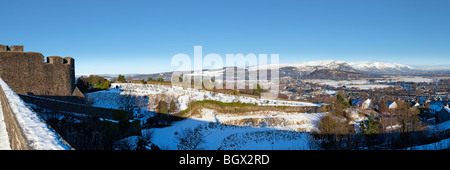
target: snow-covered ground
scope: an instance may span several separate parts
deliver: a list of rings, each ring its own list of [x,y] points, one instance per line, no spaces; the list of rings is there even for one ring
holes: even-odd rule
[[[179,141],[177,137],[187,130],[195,130],[203,136],[203,144],[198,148],[212,150],[223,149],[308,149],[311,147],[308,143],[308,132],[316,130],[318,122],[326,113],[290,113],[278,111],[263,111],[251,112],[244,114],[228,114],[218,113],[221,111],[203,108],[199,113],[189,119],[175,122],[168,127],[147,129],[142,130],[144,138],[151,133],[152,135],[152,142],[161,148],[173,150],[178,149]],[[232,95],[188,88],[165,86],[167,85],[118,83],[113,83],[111,89],[87,94],[85,95],[93,101],[93,106],[112,108],[118,108],[123,107],[120,102],[123,98],[131,95],[144,96],[148,96],[146,108],[150,111],[156,107],[151,101],[164,97],[170,100],[174,100],[179,110],[184,110],[188,108],[188,103],[192,101],[211,100],[231,103],[232,102],[250,103],[265,106],[320,106],[321,104],[303,102],[259,99],[250,97]],[[256,137],[250,139],[251,135]]]
[[[195,119],[210,122],[225,124],[236,125],[238,126],[269,127],[280,130],[301,131],[308,131],[317,130],[317,126],[318,122],[326,113],[290,113],[279,111],[266,111],[250,112],[244,115],[224,114],[212,109],[203,108],[201,111],[200,116],[192,117]],[[251,123],[246,123],[245,120],[251,120]]]
[[[202,108],[199,114],[195,114],[190,118],[175,122],[167,127],[161,128],[143,129],[142,133],[144,137],[151,135],[151,142],[163,149],[175,150],[180,148],[180,137],[187,131],[194,131],[203,142],[195,149],[205,149],[209,150],[224,149],[274,149],[281,150],[286,149],[290,150],[295,149],[317,149],[316,145],[311,138],[311,132],[317,130],[317,125],[319,120],[329,113],[297,113],[277,111],[256,111],[243,114],[229,114],[221,113],[217,110]],[[147,96],[146,102],[148,102],[144,109],[152,110],[154,107],[150,101],[162,96],[175,101],[179,111],[186,109],[190,101],[212,100],[224,102],[234,102],[251,103],[261,105],[296,106],[320,106],[320,104],[290,101],[256,99],[250,97],[238,96],[193,89],[150,84],[145,85],[141,84],[120,84],[113,83],[111,89],[92,93],[86,95],[94,100],[93,106],[101,107],[118,108],[123,107],[116,102],[125,96],[130,95]],[[361,109],[352,108],[345,111],[350,120],[346,120],[355,127],[356,132],[360,134],[359,124],[367,118]],[[332,85],[339,85],[346,84],[347,86],[358,85],[365,85],[370,82],[366,80],[356,80],[354,81],[339,81],[328,82]],[[438,146],[443,147],[447,146],[447,138],[440,142],[432,144],[414,147],[414,149],[430,149]],[[450,128],[450,122],[431,126],[429,128],[442,131]]]
[[[293,101],[275,100],[259,99],[251,97],[232,95],[221,93],[217,93],[203,90],[199,90],[190,88],[184,89],[182,87],[174,86],[174,87],[165,85],[147,84],[119,83],[113,83],[110,89],[85,94],[86,98],[92,102],[92,106],[99,107],[117,109],[123,109],[129,102],[133,102],[135,104],[136,96],[139,96],[140,103],[138,107],[134,112],[135,117],[139,117],[142,123],[146,123],[147,119],[155,115],[156,108],[159,100],[164,100],[168,103],[174,101],[176,108],[174,113],[187,109],[190,102],[194,101],[211,100],[229,103],[238,102],[245,103],[249,103],[261,106],[320,106],[323,104],[305,102]]]
[[[450,138],[446,138],[448,139],[443,139],[437,142],[416,146],[410,147],[406,149],[408,150],[437,150],[446,149],[450,148]],[[429,133],[433,133],[442,132],[446,131],[450,129],[450,121],[446,121],[441,123],[433,125],[429,125],[428,130]]]
[[[125,99],[127,96],[125,95],[121,95],[122,91],[117,89],[107,89],[109,90],[104,90],[85,94],[86,98],[92,102],[92,106],[97,107],[109,108],[114,109],[118,109],[123,106],[121,102],[120,101]]]
[[[179,142],[179,138],[186,129],[191,130],[196,130],[196,133],[204,139],[199,149],[214,150],[220,149],[231,150],[237,149],[250,150],[256,150],[260,149],[267,150],[273,149],[282,150],[300,150],[311,149],[315,147],[311,143],[310,134],[306,132],[316,129],[318,120],[327,113],[316,113],[312,114],[302,113],[290,114],[277,112],[279,115],[273,115],[261,116],[257,115],[249,116],[233,116],[229,115],[215,114],[214,110],[208,109],[202,109],[201,118],[186,119],[175,123],[168,127],[160,128],[146,129],[142,130],[143,136],[152,134],[152,142],[164,149],[174,150],[178,149]],[[270,118],[281,118],[285,118],[290,121],[296,121],[297,123],[280,126],[269,127],[271,125],[266,125],[262,127],[240,126],[235,126],[221,123],[231,120],[251,118],[262,118],[266,120]],[[293,131],[289,131],[301,127],[305,132]]]
[[[415,146],[407,148],[407,150],[439,150],[446,149],[450,148],[450,138],[446,138],[448,139],[444,139],[438,142],[423,145]]]
[[[133,111],[134,117],[140,119],[142,124],[145,124],[148,118],[152,117],[156,114],[150,110],[148,107],[149,100],[147,96],[141,96],[131,95],[119,89],[113,88],[109,89],[85,94],[86,98],[90,101],[92,106],[97,107],[107,108],[114,109],[124,109],[127,105],[132,104],[138,104]]]
[[[392,87],[392,85],[380,84],[371,84],[368,80],[362,79],[364,80],[346,80],[338,81],[334,80],[318,79],[312,79],[308,80],[302,80],[304,81],[312,83],[316,83],[326,85],[332,86],[336,88],[346,86],[346,88],[358,87],[359,88],[365,90],[371,89],[380,88]]]
[[[420,77],[413,77],[409,76],[411,77],[396,77],[392,79],[386,81],[389,82],[398,82],[402,81],[407,82],[417,82],[415,83],[423,82],[430,83],[436,81],[435,79]]]
[[[429,83],[437,80],[429,78],[421,77],[415,77],[409,76],[411,77],[387,77],[384,79],[380,79],[376,80],[372,83],[365,79],[357,80],[340,80],[342,81],[323,79],[313,79],[303,80],[303,81],[312,83],[316,83],[326,85],[332,86],[336,88],[346,86],[346,88],[358,87],[359,88],[363,90],[373,89],[378,88],[382,88],[393,87],[393,85],[389,85],[384,83],[403,82],[425,82]]]
[[[261,106],[321,106],[321,104],[304,102],[293,101],[273,100],[259,99],[251,97],[232,95],[221,93],[216,93],[208,91],[189,88],[185,89],[176,86],[174,87],[165,85],[145,84],[119,83],[114,83],[111,85],[112,89],[117,87],[124,91],[119,94],[124,95],[129,94],[133,95],[148,96],[165,95],[170,98],[176,100],[175,104],[178,106],[179,110],[183,110],[187,109],[190,101],[212,100],[217,101],[228,103],[236,102],[257,104]],[[100,106],[105,104],[95,102],[94,106]],[[150,105],[148,107],[156,107]],[[118,92],[117,91],[112,90],[116,93]],[[91,97],[95,98],[94,96]]]

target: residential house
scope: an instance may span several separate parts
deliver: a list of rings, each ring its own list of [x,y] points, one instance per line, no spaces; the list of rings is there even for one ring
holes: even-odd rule
[[[439,112],[441,111],[441,109],[448,103],[441,101],[431,101],[430,104],[430,113],[434,114],[434,115]]]
[[[371,99],[363,98],[356,98],[358,99],[354,99],[352,102],[352,106],[358,106],[362,108],[363,109],[372,109],[373,105],[373,103]]]
[[[438,122],[442,122],[450,120],[450,108],[448,106],[444,106],[446,107],[443,107],[440,111],[436,113],[436,121]]]
[[[387,103],[388,109],[396,109],[397,107],[397,103],[394,101],[388,101],[390,100],[386,101]]]

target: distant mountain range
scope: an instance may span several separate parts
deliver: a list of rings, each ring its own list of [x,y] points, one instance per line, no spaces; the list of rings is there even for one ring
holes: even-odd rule
[[[226,67],[219,69],[208,70],[208,69],[203,70],[201,75],[208,76],[217,76],[216,79],[224,79],[226,71],[226,68],[233,68],[236,74],[237,70],[244,70],[247,77],[250,72],[256,72],[261,69],[279,68],[279,76],[284,77],[288,76],[293,78],[336,79],[342,80],[349,79],[371,78],[378,77],[383,74],[434,74],[439,73],[450,74],[450,70],[442,71],[432,70],[421,68],[417,69],[411,66],[395,63],[390,63],[374,61],[348,62],[342,61],[324,60],[326,61],[313,61],[297,63],[283,63],[276,65],[255,66],[246,68]],[[128,79],[139,80],[146,79],[149,77],[155,78],[162,77],[167,81],[171,79],[172,72],[163,72],[165,73],[143,74],[124,74]],[[117,78],[118,74],[97,74],[105,77],[106,78]],[[191,73],[190,76],[198,76],[201,74],[195,73]],[[270,80],[270,71],[268,71],[268,76]],[[79,76],[88,76],[86,75],[76,75]]]
[[[413,72],[417,70],[410,66],[394,63],[389,63],[373,61],[351,62],[327,60],[324,61],[315,61],[296,63],[279,64],[278,67],[282,68],[287,67],[291,67],[296,68],[297,71],[313,72],[313,71],[322,69],[333,70],[350,71],[364,73],[373,74],[396,73],[404,73]],[[269,65],[260,67],[259,68],[272,68],[277,66],[275,65]],[[250,67],[249,70],[255,70],[259,67]]]

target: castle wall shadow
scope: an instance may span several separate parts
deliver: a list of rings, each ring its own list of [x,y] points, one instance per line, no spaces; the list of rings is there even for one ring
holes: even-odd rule
[[[40,96],[35,96],[20,94],[18,94],[25,103],[32,106],[33,110],[42,118],[46,121],[46,123],[54,129],[74,148],[80,150],[112,150],[113,148],[114,141],[130,136],[140,136],[141,132],[140,121],[135,120],[131,122],[133,118],[133,114],[122,110],[94,107],[82,104],[58,100],[54,99],[57,98],[63,98],[67,96],[52,96],[53,98],[47,98]]]

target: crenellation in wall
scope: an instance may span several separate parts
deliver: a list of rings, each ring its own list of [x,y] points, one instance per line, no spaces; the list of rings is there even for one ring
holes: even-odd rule
[[[59,56],[50,56],[48,57],[47,58],[47,63],[54,64],[63,64],[63,58]]]
[[[11,51],[14,52],[24,52],[24,46],[18,45],[11,45]]]
[[[0,44],[0,52],[24,52],[24,46],[20,45],[12,45],[9,47],[10,46]]]
[[[6,52],[8,49],[9,48],[5,45],[0,44],[0,52]]]
[[[63,64],[74,64],[74,59],[71,57],[64,57],[63,60]]]
[[[49,56],[45,62],[44,57],[41,53],[33,52],[6,52],[0,52],[0,76],[16,93],[23,94],[28,94],[48,96],[72,96],[75,89],[75,76],[74,59],[71,57]],[[5,47],[4,46],[0,46],[0,50]]]

